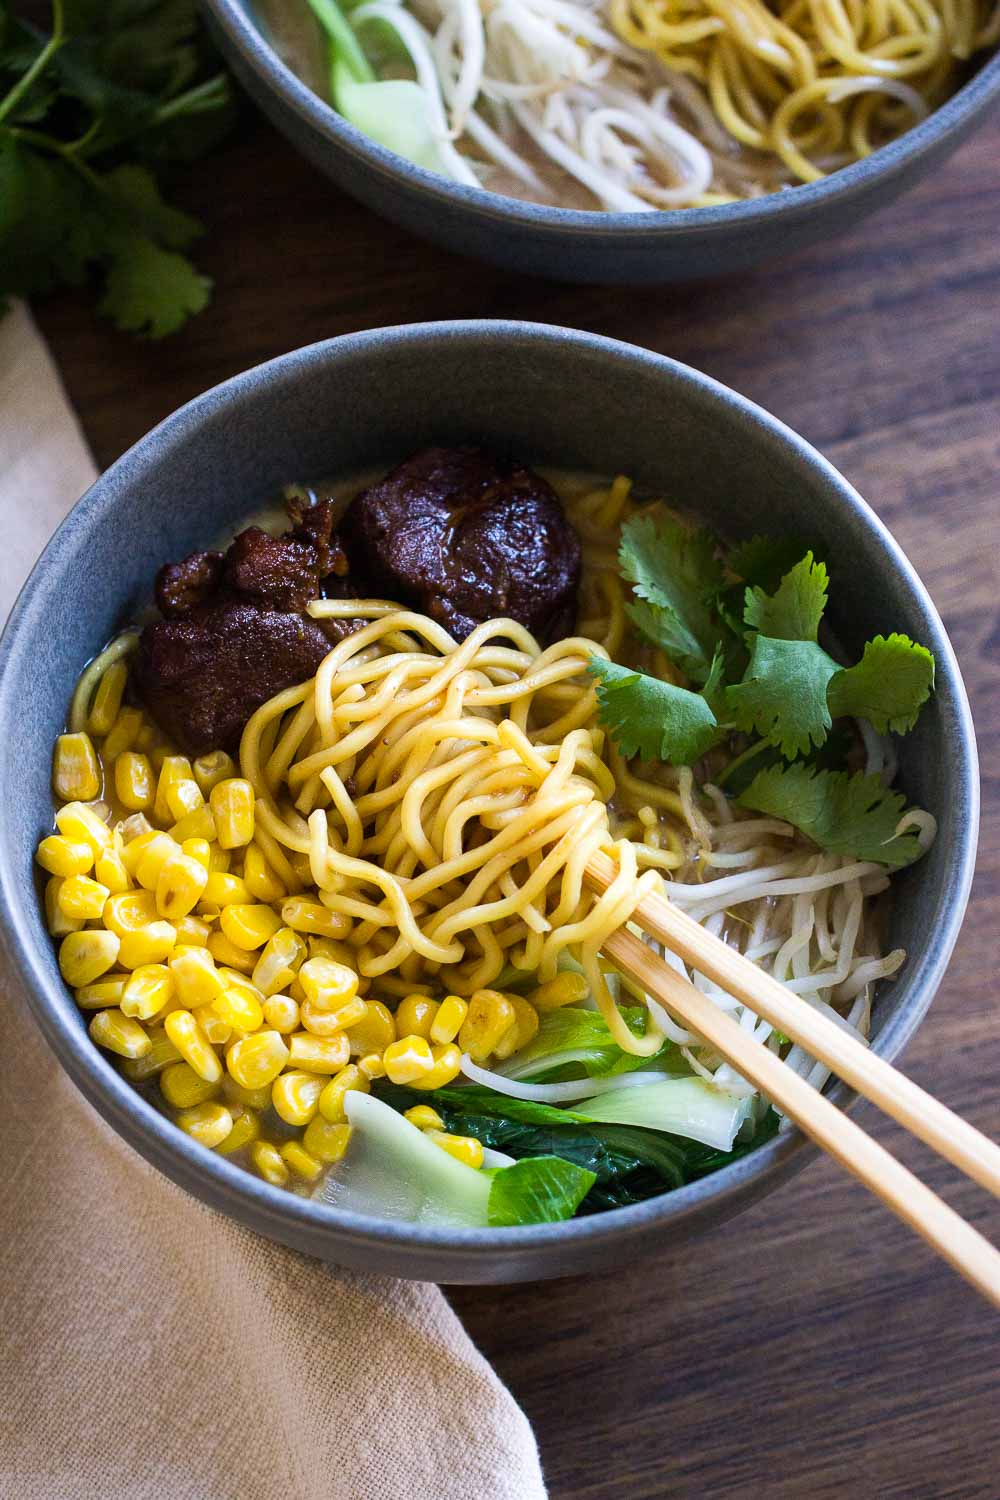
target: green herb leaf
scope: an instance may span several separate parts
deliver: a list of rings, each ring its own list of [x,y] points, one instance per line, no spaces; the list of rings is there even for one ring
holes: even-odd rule
[[[783,577],[776,591],[768,595],[761,586],[746,589],[744,622],[764,636],[791,641],[816,641],[820,622],[827,603],[828,575],[824,563],[815,561],[811,550]]]
[[[716,557],[717,541],[707,531],[691,531],[671,519],[646,513],[630,519],[622,528],[619,555],[622,576],[632,584],[637,598],[625,607],[635,627],[700,684],[708,678],[720,637],[720,621],[713,602],[723,582],[722,568]]]
[[[796,536],[786,535],[778,537],[758,535],[737,544],[727,553],[726,562],[727,568],[746,583],[770,593],[777,589],[782,579],[806,553],[809,543]]]
[[[493,1226],[512,1226],[562,1221],[571,1218],[596,1180],[596,1173],[554,1155],[525,1158],[497,1171],[493,1176],[488,1205],[488,1223]]]
[[[100,308],[122,330],[158,338],[177,330],[189,316],[204,309],[209,300],[211,281],[198,273],[185,257],[162,248],[143,235],[123,233],[115,238],[105,292]]]
[[[748,733],[757,733],[770,744],[776,745],[787,759],[823,744],[832,721],[827,701],[827,687],[838,666],[814,641],[777,639],[757,634],[753,640],[750,662],[742,682],[728,688],[726,699],[738,727]]]
[[[593,656],[588,665],[589,672],[598,679],[597,694],[600,720],[608,729],[615,743],[626,758],[637,756],[644,760],[660,759],[674,765],[690,765],[699,759],[721,736],[716,717],[704,696]]]
[[[934,687],[934,657],[927,649],[901,634],[892,634],[888,638],[877,636],[866,644],[861,661],[853,667],[836,672],[828,685],[828,703],[833,716],[847,715],[868,720],[879,733],[893,732],[903,734],[913,728],[921,708]]]
[[[877,777],[841,772],[816,771],[800,763],[782,767],[772,767],[759,773],[748,788],[736,799],[742,806],[791,823],[823,849],[896,868],[912,863],[922,853],[917,837],[911,833],[897,835],[896,830],[906,808],[904,795],[886,788]]]

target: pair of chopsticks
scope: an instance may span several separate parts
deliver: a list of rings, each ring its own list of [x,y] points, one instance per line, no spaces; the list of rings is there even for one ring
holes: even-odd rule
[[[618,967],[690,1029],[698,1034],[812,1139],[875,1194],[991,1302],[1000,1309],[1000,1252],[828,1099],[749,1034],[682,975],[669,967],[646,943],[623,927],[612,933],[602,948]],[[638,904],[630,921],[805,1049],[855,1089],[992,1194],[1000,1197],[1000,1148],[852,1036],[660,895],[649,895]],[[586,868],[587,882],[597,890],[607,890],[617,871],[608,857],[596,854]]]

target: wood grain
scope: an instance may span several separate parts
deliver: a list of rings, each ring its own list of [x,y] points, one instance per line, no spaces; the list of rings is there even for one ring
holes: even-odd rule
[[[980,865],[968,918],[940,997],[905,1060],[912,1077],[987,1132],[997,1134],[997,977],[1000,970],[1000,567],[997,560],[1000,445],[1000,125],[990,123],[939,175],[851,235],[747,275],[700,286],[641,290],[564,287],[483,267],[416,242],[341,196],[248,112],[238,142],[188,174],[179,196],[210,225],[200,260],[218,281],[214,306],[179,337],[152,348],[115,335],[74,298],[54,298],[39,313],[99,461],[105,465],[179,404],[227,375],[305,342],[376,324],[471,316],[536,318],[639,342],[702,368],[774,411],[827,453],[891,526],[933,592],[962,662],[980,734],[985,800]],[[834,1500],[996,1500],[1000,1411],[995,1323],[978,1298],[833,1165],[823,1161],[711,1238],[605,1277],[514,1288],[454,1290],[451,1300],[534,1421],[554,1500]],[[1000,1223],[984,1196],[867,1109],[857,1117],[995,1240]]]

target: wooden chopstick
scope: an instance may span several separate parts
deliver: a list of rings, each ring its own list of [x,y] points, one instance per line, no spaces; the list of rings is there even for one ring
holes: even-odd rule
[[[1000,1147],[847,1032],[660,895],[644,897],[631,918],[642,929],[810,1053],[860,1093],[986,1189],[1000,1197]],[[617,871],[606,855],[596,855],[587,867],[587,879],[598,889],[606,889]]]
[[[1000,1252],[846,1115],[783,1062],[778,1055],[749,1036],[732,1017],[722,1011],[683,976],[674,971],[638,936],[621,927],[603,944],[603,951],[647,992],[700,1035],[827,1152],[875,1194],[993,1304],[1000,1309]]]

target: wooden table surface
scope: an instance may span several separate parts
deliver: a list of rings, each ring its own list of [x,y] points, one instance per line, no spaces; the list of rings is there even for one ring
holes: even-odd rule
[[[985,799],[979,871],[968,917],[944,986],[905,1063],[914,1078],[982,1127],[997,1132],[1000,846],[1000,581],[997,496],[1000,489],[1000,121],[989,125],[934,178],[850,236],[738,278],[676,289],[572,288],[492,270],[414,241],[339,194],[248,111],[238,141],[191,171],[178,196],[210,227],[199,259],[217,281],[214,305],[179,336],[153,347],[118,336],[69,295],[38,310],[99,463],[106,465],[176,406],[227,376],[300,344],[366,327],[438,318],[519,317],[575,326],[647,345],[706,371],[767,407],[819,446],[888,522],[931,589],[960,656],[979,729]],[[554,1500],[708,1499],[996,1500],[1000,1493],[1000,1404],[995,1320],[969,1290],[834,1165],[822,1161],[712,1237],[607,1276],[513,1288],[455,1289],[453,1305],[534,1422]],[[1000,1214],[868,1111],[859,1116],[981,1228],[998,1236]]]

